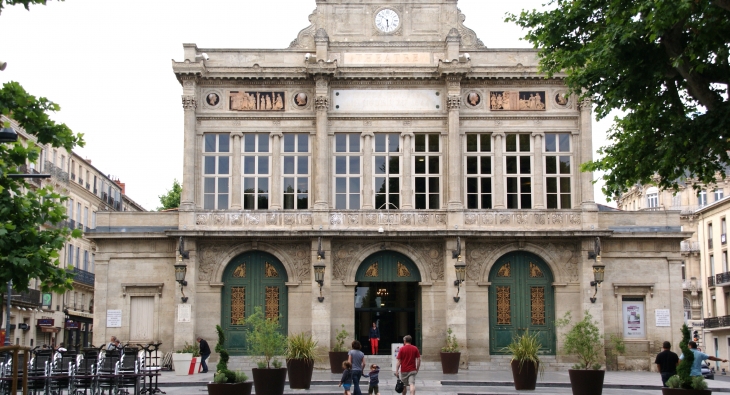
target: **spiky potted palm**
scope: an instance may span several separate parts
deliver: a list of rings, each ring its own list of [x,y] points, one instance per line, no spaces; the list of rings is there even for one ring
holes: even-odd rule
[[[309,389],[311,384],[312,375],[316,356],[317,341],[313,340],[311,333],[300,333],[291,335],[287,339],[287,345],[285,353],[290,385],[290,389]]]
[[[248,377],[244,372],[236,371],[232,371],[228,369],[229,354],[225,348],[225,335],[220,325],[216,325],[216,330],[218,334],[218,342],[214,350],[219,354],[220,359],[216,367],[216,372],[214,376],[213,382],[207,384],[208,395],[250,395],[252,388],[252,382],[248,382]]]
[[[256,395],[283,395],[287,373],[287,369],[276,358],[284,353],[288,339],[282,334],[278,319],[267,318],[260,307],[255,307],[253,314],[248,317],[246,322],[249,326],[246,335],[250,355],[259,356],[258,367],[252,370],[255,391]]]
[[[515,336],[512,341],[503,351],[508,352],[512,355],[511,363],[514,385],[516,390],[535,390],[538,373],[542,371],[538,354],[541,344],[537,333],[527,331],[522,334]]]

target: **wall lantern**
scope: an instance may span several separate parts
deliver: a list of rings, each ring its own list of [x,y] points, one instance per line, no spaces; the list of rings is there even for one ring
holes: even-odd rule
[[[325,268],[326,268],[325,264],[322,262],[325,258],[325,253],[322,249],[321,236],[318,241],[317,263],[313,265],[314,269],[315,281],[319,284],[319,288],[320,294],[317,300],[321,303],[325,299],[322,295],[322,288],[324,281]]]
[[[457,246],[456,250],[452,251],[452,258],[457,260],[454,266],[455,267],[456,277],[454,284],[457,288],[457,294],[454,298],[454,301],[458,303],[461,297],[459,296],[461,284],[465,281],[466,265],[461,254],[461,248],[460,239],[461,238],[457,237]]]
[[[180,285],[181,292],[183,296],[181,297],[182,303],[186,303],[189,298],[185,296],[183,288],[185,286],[187,286],[187,282],[185,279],[187,270],[187,266],[182,261],[182,256],[179,255],[178,264],[174,265],[175,271],[175,279]]]
[[[594,277],[594,281],[591,281],[589,285],[595,288],[594,295],[590,299],[591,303],[595,303],[597,299],[596,297],[600,284],[604,281],[605,267],[601,262],[601,258],[600,254],[601,250],[600,238],[596,236],[594,244],[594,251],[588,253],[589,259],[593,259],[596,261],[592,267]]]

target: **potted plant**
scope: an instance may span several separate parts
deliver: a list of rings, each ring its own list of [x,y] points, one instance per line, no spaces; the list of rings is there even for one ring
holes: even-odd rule
[[[246,333],[250,355],[261,357],[257,363],[258,368],[252,369],[255,392],[258,395],[283,395],[287,374],[287,368],[282,368],[282,363],[274,358],[278,355],[282,355],[287,345],[287,338],[280,331],[280,326],[278,320],[267,318],[260,307],[255,307],[253,314],[247,318],[248,329]]]
[[[348,360],[348,351],[344,344],[345,340],[348,338],[349,334],[345,329],[344,323],[341,327],[341,330],[336,332],[336,342],[334,348],[329,352],[329,356],[331,371],[331,373],[343,373],[342,362]]]
[[[235,372],[228,369],[228,365],[229,355],[224,346],[225,342],[225,336],[220,325],[216,325],[216,329],[218,336],[218,342],[215,348],[220,357],[219,361],[216,367],[216,372],[214,375],[213,382],[207,384],[208,395],[251,395],[253,382],[247,382],[248,378],[244,372],[236,371]]]
[[[677,368],[677,374],[669,378],[666,383],[669,388],[662,388],[662,395],[709,395],[713,392],[707,389],[707,384],[702,376],[690,377],[691,367],[694,361],[694,354],[689,348],[688,343],[690,339],[690,331],[686,324],[682,326],[682,340],[680,343],[680,348],[682,352],[683,358]]]
[[[303,333],[291,335],[287,338],[287,345],[285,353],[287,367],[289,378],[289,385],[291,389],[309,389],[310,387],[316,354],[317,342],[313,339],[311,334]]]
[[[606,348],[606,370],[614,370],[618,371],[623,364],[622,356],[626,353],[626,346],[624,341],[619,335],[615,334],[611,334],[607,342],[609,344]]]
[[[563,351],[567,354],[571,354],[578,357],[579,362],[569,369],[569,374],[573,395],[598,395],[602,393],[605,371],[601,369],[600,361],[603,351],[603,338],[591,314],[587,310],[582,320],[575,323],[564,335]],[[568,311],[563,318],[556,321],[556,326],[561,327],[569,325],[571,321],[571,315]]]
[[[535,390],[536,383],[538,372],[542,373],[542,369],[538,355],[541,344],[537,333],[530,333],[527,331],[520,335],[514,336],[512,342],[503,350],[512,354],[511,365],[515,390]]]
[[[196,359],[195,363],[193,363],[193,358],[199,358],[200,354],[199,351],[199,347],[197,343],[191,345],[186,342],[184,348],[177,350],[173,354],[173,364],[175,372],[175,375],[188,375],[196,373],[200,364],[200,360]]]
[[[458,343],[455,336],[451,328],[448,328],[446,338],[446,345],[441,350],[440,356],[442,367],[442,372],[445,374],[457,374],[459,370],[460,358],[461,353],[460,352]]]

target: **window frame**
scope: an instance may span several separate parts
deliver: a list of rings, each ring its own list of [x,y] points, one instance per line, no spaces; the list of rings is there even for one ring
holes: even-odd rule
[[[363,145],[364,142],[361,133],[342,132],[334,134],[331,140],[333,157],[332,166],[332,180],[333,180],[331,193],[333,210],[361,210],[363,203],[363,168],[364,164]],[[338,144],[337,140],[339,136],[344,136],[345,140],[345,151],[338,151]],[[338,158],[345,158],[345,173],[338,173]],[[352,158],[359,158],[358,172],[352,172],[353,162]],[[345,192],[338,192],[338,184],[339,180],[344,180],[345,186]],[[352,150],[352,139],[357,139],[357,150]],[[339,202],[338,198],[344,198],[344,202],[345,208],[338,207]],[[353,180],[357,180],[358,188],[357,192],[353,191]],[[353,199],[357,195],[357,204],[354,204]]]
[[[202,184],[201,188],[202,198],[201,205],[204,210],[229,210],[231,205],[232,172],[232,140],[229,133],[204,133],[203,138],[201,176],[202,174]],[[215,135],[215,147],[214,151],[206,151],[206,136]],[[206,158],[214,156],[214,173],[206,174]],[[221,173],[220,170],[223,156],[228,158],[228,173]],[[220,151],[221,147],[221,136],[227,136],[228,140],[228,151]],[[206,187],[207,179],[213,179],[213,192],[207,192]],[[227,180],[227,192],[221,192],[221,180]],[[206,199],[208,196],[212,196],[213,202],[212,208],[207,204]],[[226,195],[226,204],[223,208],[221,204],[221,197]]]
[[[464,191],[465,205],[467,209],[493,209],[494,205],[494,166],[495,162],[494,143],[494,137],[492,132],[472,132],[465,134],[463,152],[465,153],[462,163],[465,180]],[[469,173],[469,166],[470,158],[476,158],[477,173]],[[469,151],[469,140],[470,136],[476,136],[476,151]],[[490,168],[488,173],[483,173],[483,158],[488,158]],[[470,192],[470,179],[476,180],[476,192]],[[489,144],[488,150],[484,151],[482,140],[485,136],[488,138]],[[476,200],[476,207],[470,207],[471,203],[470,198],[472,195]],[[488,192],[484,192],[485,180],[489,188]],[[484,198],[488,198],[488,202],[485,204]]]
[[[443,143],[440,133],[415,133],[412,140],[414,145],[411,148],[411,180],[413,187],[413,208],[419,210],[435,210],[443,208],[443,183],[441,182],[443,170]],[[416,140],[419,136],[425,136],[424,147],[424,151],[416,151]],[[417,173],[417,161],[421,156],[424,160],[424,173]],[[435,137],[438,147],[438,151],[430,151],[431,137]],[[431,172],[431,165],[430,158],[436,158],[437,170],[435,173]],[[424,192],[418,192],[419,179],[423,179]],[[424,197],[423,207],[419,207],[419,197]],[[431,185],[434,179],[436,182],[436,186]],[[435,196],[435,205],[432,200]],[[435,193],[432,189],[436,189]]]
[[[312,173],[312,143],[311,133],[304,133],[288,132],[283,134],[282,138],[280,162],[281,174],[280,183],[281,181],[282,207],[283,210],[310,210],[313,205],[311,193]],[[294,179],[293,184],[295,187],[299,185],[301,179],[306,177],[307,192],[302,193],[295,189],[295,192],[287,192],[286,187],[286,179]],[[285,139],[291,135],[295,136],[294,151],[286,151]],[[286,162],[288,157],[294,157],[294,173],[286,173]],[[299,168],[301,163],[297,158],[306,156],[307,169],[306,173],[299,173]],[[307,151],[303,152],[299,150],[300,136],[306,136],[307,140]],[[301,195],[306,195],[306,207],[301,207],[299,199]],[[287,196],[292,195],[292,207],[287,207]]]
[[[273,155],[271,134],[267,133],[246,133],[243,138],[244,140],[248,136],[253,136],[254,140],[254,151],[247,151],[242,146],[241,155],[241,207],[245,210],[268,210],[271,204]],[[253,157],[254,168],[253,173],[246,173],[246,158]],[[267,158],[267,172],[261,174],[261,162],[260,158]],[[254,192],[248,192],[246,190],[247,179],[253,179]],[[262,179],[268,184],[266,192],[262,192],[260,188]],[[266,147],[267,151],[261,151],[261,138],[266,138]],[[253,207],[249,206],[247,199],[251,196],[253,197]],[[262,199],[265,195],[266,207],[262,208]]]
[[[373,171],[372,174],[373,196],[373,207],[378,210],[401,209],[403,202],[402,190],[403,172],[403,140],[400,133],[386,133],[375,133],[372,139],[372,153],[371,162]],[[387,171],[384,173],[377,173],[377,163],[379,157],[384,157],[387,165]],[[385,151],[377,151],[377,137],[386,135],[385,147]],[[396,158],[398,163],[398,173],[391,173],[391,158]],[[378,193],[377,188],[379,178],[384,178],[385,193]],[[392,136],[396,136],[398,144],[396,151],[392,151],[390,146],[392,143]],[[391,179],[397,179],[398,183],[398,187],[396,193],[391,190]],[[385,202],[378,204],[379,196],[385,196]],[[391,200],[394,194],[398,201],[397,205]]]
[[[505,133],[503,148],[503,157],[501,158],[504,171],[503,177],[504,181],[504,195],[506,208],[519,210],[526,209],[532,209],[534,205],[533,191],[534,175],[534,142],[530,133],[517,133]],[[515,151],[508,151],[508,138],[513,135],[516,136],[516,142]],[[515,157],[516,173],[508,173],[508,163],[512,157]],[[530,171],[524,174],[521,170],[523,166],[522,158],[526,157],[529,161]],[[522,149],[522,136],[526,136],[529,143],[529,149],[526,151]],[[510,180],[515,179],[516,192],[510,192]],[[510,195],[516,195],[516,206],[511,206]],[[529,182],[529,192],[524,192],[525,182],[526,178]],[[529,200],[529,207],[525,207],[524,200],[527,196]]]
[[[574,170],[574,146],[572,134],[568,132],[552,132],[544,134],[545,145],[543,143],[543,175],[545,207],[548,209],[560,209],[564,210],[573,208]],[[561,166],[563,158],[568,158],[568,172],[564,173]],[[549,150],[547,140],[554,135],[554,150]],[[556,162],[554,163],[555,173],[548,173],[548,164],[551,160]],[[562,146],[561,137],[566,137],[568,146],[566,151]],[[555,182],[555,192],[549,190],[551,182]],[[568,191],[565,190],[567,186]]]

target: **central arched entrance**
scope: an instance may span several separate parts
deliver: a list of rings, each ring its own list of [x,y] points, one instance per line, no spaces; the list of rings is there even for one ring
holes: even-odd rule
[[[272,255],[261,251],[250,251],[235,257],[227,266],[223,274],[224,285],[222,295],[221,325],[226,336],[226,348],[231,355],[242,355],[247,352],[246,333],[247,328],[246,317],[252,315],[255,307],[261,307],[267,318],[274,318],[279,317],[282,334],[287,335],[287,289],[285,284],[287,280],[287,275],[284,267],[278,259]]]
[[[379,355],[389,355],[391,343],[401,343],[404,335],[412,335],[417,346],[421,347],[420,289],[418,284],[421,280],[420,273],[411,259],[400,253],[392,251],[380,251],[366,258],[360,265],[356,274],[357,287],[355,289],[355,319],[356,337],[363,345],[363,350],[370,355],[369,339],[369,329],[373,322],[377,323],[380,329],[381,340],[379,346]]]
[[[505,354],[504,348],[509,344],[514,336],[528,331],[538,333],[542,347],[541,354],[555,354],[555,340],[553,276],[547,264],[535,254],[523,251],[516,251],[504,255],[497,260],[490,271],[489,280],[491,284],[489,290],[490,354]]]

